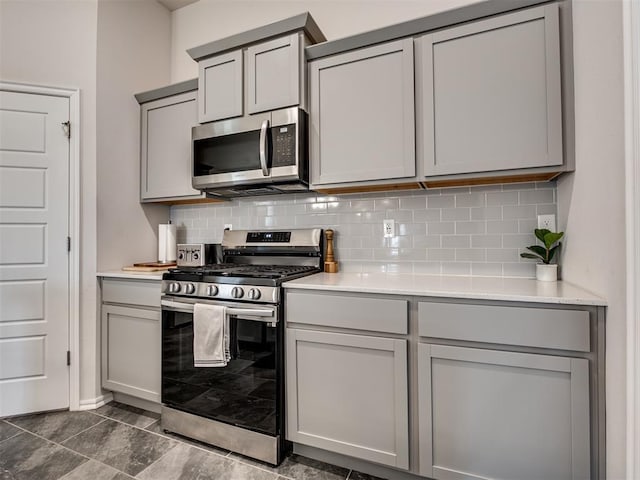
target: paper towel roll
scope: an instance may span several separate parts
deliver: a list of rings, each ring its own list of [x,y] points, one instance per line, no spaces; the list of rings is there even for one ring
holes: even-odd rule
[[[158,261],[165,263],[176,261],[176,226],[170,223],[168,224],[159,224],[158,231]]]

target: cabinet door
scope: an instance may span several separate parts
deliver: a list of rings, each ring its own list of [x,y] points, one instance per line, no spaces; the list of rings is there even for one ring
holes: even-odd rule
[[[300,41],[297,33],[288,36],[252,46],[247,49],[248,73],[248,113],[255,113],[292,106],[300,103],[301,53]]]
[[[420,114],[423,118],[424,166],[426,176],[505,170],[562,165],[561,85],[558,6],[553,4],[472,23],[427,35],[419,39],[422,69],[418,78],[424,93]]]
[[[141,201],[150,201],[170,199],[203,198],[201,192],[192,188],[191,141],[191,127],[197,124],[197,92],[193,91],[143,104],[141,108],[142,119],[141,126]]]
[[[419,451],[420,473],[435,479],[458,480],[483,479],[538,480],[543,479],[566,480],[590,479],[590,434],[588,360],[580,359],[424,344],[418,345],[419,430]]]
[[[161,311],[102,304],[102,386],[106,389],[123,393],[154,402],[160,402],[161,368]]]
[[[310,116],[311,184],[316,185],[413,177],[415,173],[415,137],[413,47],[413,39],[404,39],[310,62]]]
[[[205,59],[199,62],[198,90],[200,95],[198,113],[199,122],[204,123],[243,115],[243,72],[242,51],[238,50],[229,53]]]
[[[392,339],[294,329],[287,329],[286,373],[287,385],[287,438],[292,441],[399,468],[408,469],[408,410],[406,341]]]

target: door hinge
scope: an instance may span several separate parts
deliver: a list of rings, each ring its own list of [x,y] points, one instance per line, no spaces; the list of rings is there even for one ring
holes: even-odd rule
[[[62,122],[62,128],[64,133],[69,140],[71,136],[71,126],[70,121],[65,121],[67,122]]]
[[[71,364],[71,352],[69,351],[67,351],[67,366],[70,366]]]
[[[67,240],[67,251],[70,252],[71,250],[71,239],[68,235]]]

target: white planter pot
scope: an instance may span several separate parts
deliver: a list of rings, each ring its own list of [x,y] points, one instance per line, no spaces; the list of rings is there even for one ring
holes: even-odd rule
[[[553,282],[557,281],[557,264],[536,264],[536,279],[539,281]]]

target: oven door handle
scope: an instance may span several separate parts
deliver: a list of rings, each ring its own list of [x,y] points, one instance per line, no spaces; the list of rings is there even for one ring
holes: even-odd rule
[[[263,317],[265,318],[259,320],[270,323],[276,323],[278,320],[273,318],[274,314],[274,310],[260,309],[251,309],[227,307],[226,310],[227,315],[232,316],[238,316],[243,315],[255,317]],[[168,300],[161,300],[161,306],[171,310],[186,313],[193,313],[194,309],[194,304],[188,303],[176,302]]]

